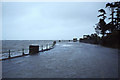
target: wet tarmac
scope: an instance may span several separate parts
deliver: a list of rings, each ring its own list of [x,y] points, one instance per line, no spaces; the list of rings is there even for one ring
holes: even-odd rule
[[[88,44],[84,43],[72,42],[61,42],[56,44],[55,48],[48,51],[37,53],[39,54],[25,56],[23,57],[16,58],[2,61],[2,74],[3,78],[117,78],[118,76],[118,50],[116,49],[108,48],[97,45]]]

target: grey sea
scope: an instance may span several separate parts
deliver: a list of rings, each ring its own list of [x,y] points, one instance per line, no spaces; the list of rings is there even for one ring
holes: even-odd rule
[[[10,49],[12,55],[13,53],[14,57],[16,54],[16,56],[22,54],[22,49],[24,49],[25,54],[28,54],[29,52],[29,45],[34,44],[36,44],[40,46],[43,45],[44,48],[46,45],[47,44],[52,44],[53,40],[3,40],[2,43],[2,51],[3,55],[2,58],[6,58],[8,55]]]
[[[42,52],[40,52],[34,55],[30,55],[12,59],[10,59],[2,61],[2,66],[3,64],[2,70],[2,74],[3,78],[118,78],[118,55],[118,49],[109,48],[98,45],[89,44],[77,42],[70,42],[64,41],[66,42],[57,42],[54,48],[48,51]],[[36,44],[43,45],[47,43],[51,44],[53,41],[49,40],[51,41],[3,41],[3,50],[4,54],[9,49],[10,49],[17,53],[21,53],[21,49],[24,48],[26,49],[26,53],[27,53],[29,44]]]

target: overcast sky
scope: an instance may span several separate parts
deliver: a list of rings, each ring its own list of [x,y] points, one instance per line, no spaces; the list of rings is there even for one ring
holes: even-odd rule
[[[101,2],[38,2],[40,3],[36,2],[14,2],[16,3],[11,2],[9,3],[5,2],[2,6],[2,15],[3,22],[2,32],[2,36],[3,40],[52,40],[67,39],[71,39],[74,37],[80,38],[81,37],[86,34],[90,34],[95,32],[93,27],[98,21],[97,14],[98,16],[98,10],[105,7],[105,3]]]

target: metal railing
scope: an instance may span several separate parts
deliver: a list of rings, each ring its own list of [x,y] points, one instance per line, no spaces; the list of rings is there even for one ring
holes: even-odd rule
[[[25,48],[21,49],[21,54],[19,49],[19,53],[12,50],[9,50],[4,53],[2,53],[2,59],[0,59],[0,60],[4,60],[14,58],[23,56],[28,55],[29,55],[29,50],[27,49],[23,49]],[[57,43],[55,42],[53,42],[53,44],[40,45],[39,48],[39,52],[41,52],[49,50],[53,48],[55,47],[53,46]],[[27,51],[27,53],[24,52]]]

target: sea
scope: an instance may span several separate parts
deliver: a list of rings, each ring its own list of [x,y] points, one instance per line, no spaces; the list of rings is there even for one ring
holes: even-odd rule
[[[27,54],[29,54],[29,45],[35,45],[33,44],[37,45],[36,44],[40,46],[44,45],[43,46],[44,49],[48,43],[49,46],[50,44],[51,46],[54,40],[2,40],[2,50],[1,49],[0,51],[2,51],[2,59],[3,58],[4,58],[8,57],[9,49],[12,56],[14,56],[21,55],[22,53],[22,49],[24,49],[24,53]]]

